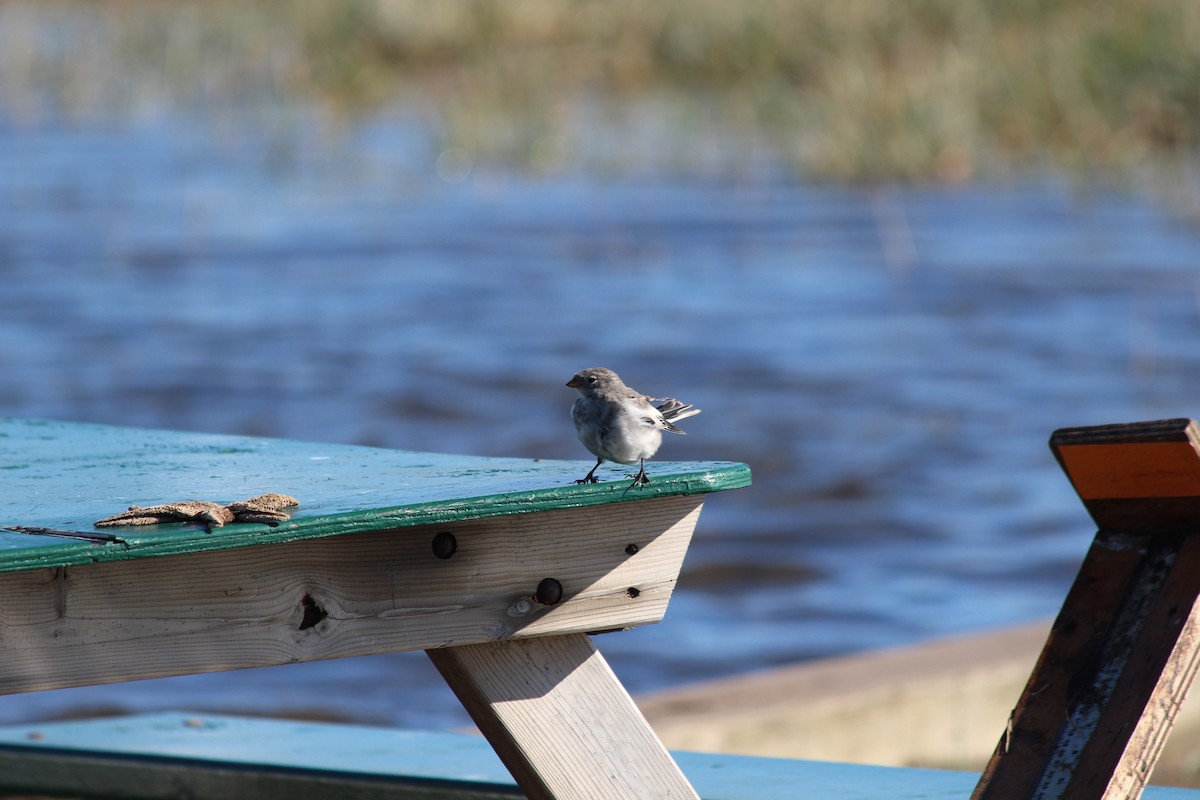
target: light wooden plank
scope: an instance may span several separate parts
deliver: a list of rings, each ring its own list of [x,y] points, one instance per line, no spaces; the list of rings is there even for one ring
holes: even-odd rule
[[[702,497],[696,495],[501,517],[442,526],[425,526],[222,551],[0,575],[0,694],[553,634],[607,630],[657,622],[664,614],[701,508]],[[543,578],[559,581],[564,599],[550,607],[530,600]],[[448,560],[434,556],[432,542],[439,533],[452,533],[458,545]]]
[[[577,634],[509,642],[499,642],[429,651],[429,655],[530,800],[606,800],[694,798],[698,796],[587,636]]]

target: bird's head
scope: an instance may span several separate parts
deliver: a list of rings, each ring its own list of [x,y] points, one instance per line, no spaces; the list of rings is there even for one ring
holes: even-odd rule
[[[583,370],[575,374],[567,383],[567,387],[578,389],[582,392],[592,389],[598,389],[613,385],[620,384],[620,380],[616,373],[606,368],[597,367]]]

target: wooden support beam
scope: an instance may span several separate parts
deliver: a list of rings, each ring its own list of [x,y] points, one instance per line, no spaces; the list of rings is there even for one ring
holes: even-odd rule
[[[697,799],[695,792],[587,635],[569,635],[430,650],[430,657],[530,800],[626,800],[630,798]]]
[[[1140,797],[1200,662],[1200,428],[1187,419],[1060,430],[1050,439],[1052,449],[1099,529],[1011,719],[973,795],[973,800],[1111,800]]]
[[[657,622],[665,612],[701,508],[702,496],[692,495],[378,531],[189,554],[0,574],[0,694],[537,636],[607,630]],[[547,578],[559,587],[558,597],[534,597]]]

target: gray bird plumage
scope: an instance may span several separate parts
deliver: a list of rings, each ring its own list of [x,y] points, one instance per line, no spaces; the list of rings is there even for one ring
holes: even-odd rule
[[[661,445],[663,431],[685,434],[673,423],[700,413],[700,409],[671,398],[655,398],[643,395],[625,385],[616,373],[606,368],[590,368],[578,372],[566,385],[577,390],[580,396],[573,403],[571,414],[580,442],[598,459],[590,472],[575,483],[596,483],[595,471],[605,460],[623,464],[639,463],[639,473],[634,478],[633,487],[650,483],[644,468],[645,460],[652,457]]]

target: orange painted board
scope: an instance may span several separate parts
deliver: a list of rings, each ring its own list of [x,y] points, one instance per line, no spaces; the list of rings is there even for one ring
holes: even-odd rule
[[[1059,445],[1055,449],[1081,500],[1170,497],[1200,497],[1200,454],[1191,442],[1159,442]]]

